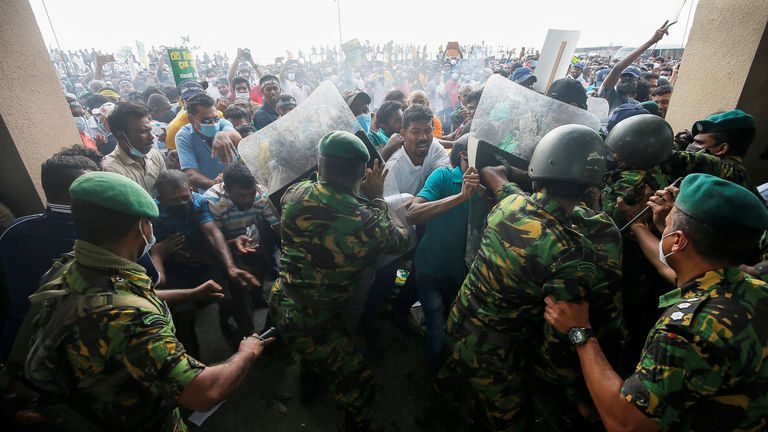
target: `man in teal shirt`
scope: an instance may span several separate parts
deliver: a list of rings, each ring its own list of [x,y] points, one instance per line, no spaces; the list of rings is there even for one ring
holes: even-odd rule
[[[469,168],[467,157],[467,140],[460,139],[454,145],[451,155],[452,168],[444,167],[438,169],[429,176],[423,188],[413,200],[407,211],[408,222],[417,225],[426,224],[426,231],[417,247],[414,259],[418,295],[424,312],[427,330],[426,339],[426,349],[429,372],[437,372],[440,366],[441,355],[444,347],[443,337],[446,315],[466,275],[465,254],[469,201],[480,186],[479,176],[475,168]]]
[[[400,131],[402,127],[402,118],[403,114],[401,104],[395,101],[385,101],[375,113],[376,117],[375,124],[368,133],[368,137],[374,146],[380,149],[386,145],[392,135]],[[374,133],[374,127],[377,127]]]

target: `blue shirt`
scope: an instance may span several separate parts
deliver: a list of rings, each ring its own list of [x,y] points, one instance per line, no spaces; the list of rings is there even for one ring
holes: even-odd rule
[[[254,127],[258,130],[263,128],[280,118],[279,115],[272,107],[265,103],[259,110],[257,110],[253,117],[253,123]]]
[[[161,204],[156,200],[159,210],[159,216],[152,220],[154,234],[158,241],[162,241],[175,234],[181,234],[185,236],[184,247],[197,251],[202,251],[205,247],[205,239],[200,226],[204,224],[214,222],[214,218],[210,212],[207,199],[201,194],[192,192],[191,208],[188,212],[180,213],[175,213],[172,207]]]
[[[31,215],[17,219],[0,237],[0,261],[4,274],[4,281],[10,297],[10,308],[3,330],[0,352],[7,358],[20,327],[30,307],[28,296],[34,293],[39,287],[41,278],[50,268],[55,260],[65,253],[72,251],[76,236],[73,218],[69,206],[65,205],[48,204],[43,214]],[[160,276],[148,255],[144,255],[138,260],[155,284]]]
[[[196,131],[191,124],[187,124],[180,129],[176,135],[175,140],[181,168],[183,170],[191,168],[200,171],[201,174],[210,179],[214,179],[223,172],[225,165],[217,158],[211,158],[213,138],[209,138]],[[233,125],[228,120],[222,119],[217,123],[218,131],[234,131]]]
[[[467,228],[470,201],[465,201],[435,218],[426,224],[426,231],[416,249],[414,260],[416,272],[440,278],[450,277],[460,283],[464,280],[467,272],[465,258]],[[460,168],[441,167],[434,171],[427,179],[424,186],[417,196],[429,201],[435,201],[461,193],[463,175]]]

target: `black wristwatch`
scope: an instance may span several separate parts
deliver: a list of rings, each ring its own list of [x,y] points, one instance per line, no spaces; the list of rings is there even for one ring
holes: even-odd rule
[[[579,346],[583,346],[591,337],[595,337],[594,331],[590,328],[574,327],[569,330],[568,334],[568,338],[572,345]]]

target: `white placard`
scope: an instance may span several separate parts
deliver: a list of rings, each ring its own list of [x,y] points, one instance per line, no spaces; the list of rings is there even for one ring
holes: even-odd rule
[[[541,93],[545,93],[553,81],[565,76],[576,48],[580,35],[581,30],[563,30],[549,29],[534,73],[537,79],[533,89]]]
[[[479,141],[474,135],[470,135],[468,139],[467,149],[468,161],[469,167],[476,167],[476,157]]]

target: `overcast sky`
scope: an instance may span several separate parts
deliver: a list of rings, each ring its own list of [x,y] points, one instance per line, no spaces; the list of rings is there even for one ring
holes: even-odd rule
[[[515,47],[541,47],[548,29],[582,30],[578,46],[636,45],[648,39],[665,20],[675,15],[685,1],[678,23],[670,29],[670,34],[660,45],[681,45],[690,28],[686,23],[698,0],[539,0],[534,1],[456,0],[341,0],[342,40],[358,39],[381,43],[391,40],[406,43],[426,44],[433,50],[449,41],[472,42]],[[249,47],[257,60],[285,55],[285,51],[309,50],[313,45],[339,45],[339,30],[336,0],[282,0],[275,2],[244,0],[201,1],[197,0],[135,0],[129,1],[99,0],[45,0],[56,35],[63,49],[95,48],[109,53],[121,46],[133,46],[137,39],[148,46],[180,44],[182,35],[190,35],[192,45],[211,52],[218,50],[233,55],[238,47]],[[48,46],[55,46],[55,41],[43,7],[43,0],[30,0],[41,31]]]

